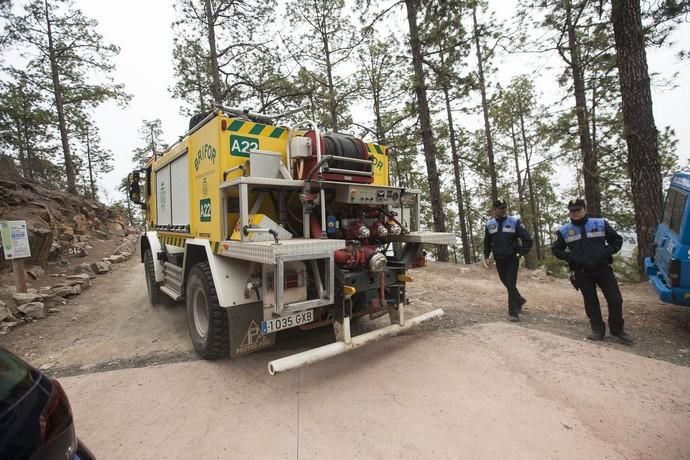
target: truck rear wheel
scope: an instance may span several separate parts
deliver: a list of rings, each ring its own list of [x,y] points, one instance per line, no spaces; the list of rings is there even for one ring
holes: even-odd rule
[[[210,268],[207,262],[194,265],[191,269],[187,283],[186,294],[186,306],[189,332],[195,349],[204,359],[213,360],[227,356],[229,352],[229,337],[227,311],[220,307]]]
[[[155,270],[152,253],[151,249],[147,249],[144,254],[144,265],[148,295],[150,302],[153,305],[160,304],[162,300],[162,293],[155,279]]]

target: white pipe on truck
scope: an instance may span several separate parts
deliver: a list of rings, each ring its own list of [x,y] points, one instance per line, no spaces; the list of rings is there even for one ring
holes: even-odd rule
[[[396,335],[430,319],[442,316],[444,313],[442,309],[437,309],[406,320],[404,325],[393,324],[367,333],[352,337],[349,344],[340,341],[320,347],[271,361],[268,364],[268,371],[270,375],[273,375],[320,361],[341,354],[382,338]]]

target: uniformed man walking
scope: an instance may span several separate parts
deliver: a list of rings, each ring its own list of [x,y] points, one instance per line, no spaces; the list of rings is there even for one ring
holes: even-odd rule
[[[606,332],[606,327],[602,317],[599,300],[596,289],[598,285],[607,301],[609,313],[608,322],[611,335],[617,337],[622,343],[630,345],[633,341],[632,337],[625,332],[622,311],[622,296],[611,266],[612,256],[620,250],[623,242],[622,237],[602,218],[588,217],[585,200],[578,198],[568,202],[570,222],[562,226],[557,233],[557,238],[552,247],[552,252],[557,258],[567,261],[574,276],[574,286],[581,291],[584,301],[586,314],[590,321],[592,332],[587,338],[591,340],[603,340]]]
[[[516,285],[519,266],[519,257],[528,253],[532,244],[532,239],[528,231],[518,218],[508,215],[506,202],[500,199],[493,203],[494,216],[486,224],[484,242],[484,263],[488,268],[490,264],[489,254],[493,254],[498,274],[501,281],[508,290],[508,312],[510,321],[518,321],[522,308],[526,301],[520,294]]]

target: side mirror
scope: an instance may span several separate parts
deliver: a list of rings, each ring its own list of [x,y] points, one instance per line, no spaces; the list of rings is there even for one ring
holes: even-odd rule
[[[141,196],[140,175],[138,171],[134,171],[128,175],[128,194],[129,200],[136,204],[143,205],[145,204]]]

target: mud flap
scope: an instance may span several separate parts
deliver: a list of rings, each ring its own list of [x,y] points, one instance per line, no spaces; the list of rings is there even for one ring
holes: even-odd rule
[[[227,309],[230,344],[230,356],[233,358],[253,352],[274,345],[276,333],[262,335],[260,331],[260,326],[263,315],[263,306],[261,302],[256,302],[248,304],[236,306]]]

